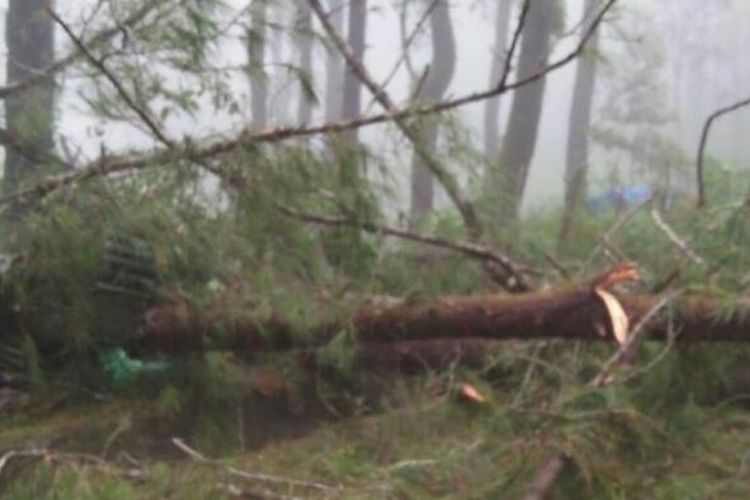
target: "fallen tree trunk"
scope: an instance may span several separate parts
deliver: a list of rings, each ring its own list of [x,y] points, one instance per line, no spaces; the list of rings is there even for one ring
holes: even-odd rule
[[[209,346],[251,352],[275,351],[296,348],[312,348],[324,345],[342,331],[350,331],[361,345],[413,342],[422,349],[434,340],[452,340],[459,343],[450,348],[457,350],[464,341],[464,350],[481,349],[475,342],[515,339],[523,340],[549,338],[577,340],[614,340],[610,313],[594,290],[589,286],[574,289],[517,295],[488,295],[443,297],[425,301],[414,301],[403,299],[374,299],[339,320],[312,327],[305,331],[296,331],[278,312],[268,319],[232,325],[195,317],[184,301],[175,301],[152,308],[145,315],[145,334],[139,342],[166,350],[205,348]],[[742,300],[729,306],[726,302],[714,297],[700,295],[677,298],[664,313],[651,320],[644,328],[644,338],[666,339],[673,327],[681,341],[750,341],[750,301]],[[637,295],[618,298],[632,325],[639,321],[662,297],[653,295]]]

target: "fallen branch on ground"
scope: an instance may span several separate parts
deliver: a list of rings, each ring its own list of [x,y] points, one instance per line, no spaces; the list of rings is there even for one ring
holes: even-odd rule
[[[140,465],[125,469],[116,466],[95,455],[84,453],[60,452],[45,448],[32,448],[28,449],[9,450],[0,458],[0,474],[10,461],[17,458],[35,458],[63,465],[74,466],[78,466],[82,464],[87,465],[105,473],[118,475],[133,480],[142,480],[148,476],[148,471],[144,470]]]
[[[332,486],[317,482],[306,481],[261,473],[250,472],[226,465],[217,460],[209,459],[199,452],[190,447],[181,438],[173,437],[172,440],[173,445],[179,449],[193,460],[197,462],[204,463],[218,467],[227,471],[230,475],[253,481],[257,481],[290,487],[323,491],[331,494],[335,492],[340,494],[342,490],[338,487]]]

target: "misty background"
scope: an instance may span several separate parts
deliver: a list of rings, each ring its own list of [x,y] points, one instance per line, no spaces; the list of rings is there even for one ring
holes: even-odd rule
[[[659,114],[642,126],[682,150],[673,181],[684,190],[694,191],[692,167],[703,121],[717,108],[739,100],[748,89],[750,65],[742,55],[750,39],[744,21],[750,14],[750,4],[743,1],[671,0],[667,1],[625,0],[619,3],[602,28],[592,126],[605,128],[632,127],[637,120],[622,125],[610,115],[617,106],[644,107]],[[91,93],[91,85],[78,68],[58,77],[56,148],[72,151],[79,164],[97,156],[102,149],[114,152],[155,145],[152,139],[131,124],[110,121],[90,113],[82,96]],[[562,202],[565,149],[576,63],[548,74],[539,136],[524,200],[525,209],[557,206]],[[227,0],[222,15],[227,24],[224,36],[212,53],[215,67],[231,68],[221,75],[242,107],[238,115],[216,112],[208,101],[193,118],[176,113],[167,119],[165,128],[173,139],[208,129],[219,135],[246,125],[251,121],[250,89],[244,68],[247,62],[243,9],[248,2]],[[489,86],[497,6],[501,3],[484,0],[456,0],[449,2],[456,43],[456,68],[445,96],[456,96]],[[269,80],[269,126],[296,125],[295,112],[300,95],[296,76],[283,65],[297,65],[298,50],[293,37],[283,33],[294,24],[295,1],[271,2],[268,15],[281,35],[269,37],[266,62],[263,69]],[[429,2],[409,2],[408,15],[401,19],[401,1],[375,0],[368,4],[365,65],[381,83],[401,58],[400,23],[405,19],[405,33],[411,33]],[[590,192],[596,192],[615,182],[625,184],[650,183],[649,171],[621,151],[605,147],[594,138],[591,153]],[[713,129],[708,151],[728,164],[745,169],[750,163],[750,144],[746,137],[750,111],[746,109],[722,118]],[[365,127],[360,136],[364,141],[391,161],[392,172],[403,172],[396,183],[397,199],[402,208],[408,204],[409,149],[390,124]],[[89,32],[106,23],[120,2],[111,2],[96,12],[97,0],[59,1],[55,7],[73,27],[87,23]],[[311,123],[325,123],[326,48],[320,39],[309,37],[306,43],[313,44],[312,87],[319,101],[312,108]],[[571,49],[577,42],[583,11],[583,0],[565,1],[565,29],[554,40],[553,61]],[[465,127],[472,147],[482,152],[484,100],[452,111],[458,122]],[[425,22],[408,53],[418,73],[429,65],[431,56],[429,33]],[[411,92],[409,75],[402,63],[386,88],[399,103],[406,102]],[[74,50],[68,38],[56,26],[56,53],[66,54]],[[500,134],[504,134],[513,93],[501,97]],[[363,90],[362,111],[380,111],[367,92]],[[188,88],[196,82],[173,75],[176,86]],[[520,2],[514,2],[511,19],[511,32],[517,20]],[[648,91],[628,93],[627,85],[647,87]],[[8,1],[1,1],[0,15],[6,16]],[[313,15],[313,28],[319,35],[322,29]],[[438,192],[438,205],[444,205],[447,199]]]

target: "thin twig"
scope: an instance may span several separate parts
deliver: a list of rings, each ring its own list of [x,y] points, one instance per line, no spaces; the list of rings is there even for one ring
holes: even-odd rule
[[[658,193],[653,193],[651,196],[634,206],[618,217],[614,224],[600,237],[599,243],[592,252],[588,260],[590,264],[600,248],[603,247],[616,255],[618,261],[627,260],[623,254],[611,240],[624,226],[628,222],[639,212],[650,204],[656,197]]]
[[[647,364],[627,373],[627,375],[621,378],[621,384],[651,371],[656,366],[664,360],[671,351],[679,334],[674,327],[673,315],[670,314],[666,332],[667,340],[665,346],[658,355]]]
[[[563,279],[568,280],[572,279],[573,277],[571,273],[562,263],[558,261],[556,257],[547,251],[543,251],[542,254],[543,258],[560,274]]]
[[[181,438],[173,437],[171,443],[195,461],[213,465],[221,467],[232,475],[255,481],[259,481],[303,488],[313,489],[330,492],[341,492],[340,488],[316,482],[305,481],[267,474],[249,472],[230,466],[226,466],[219,461],[208,458],[196,450],[187,445]]]
[[[682,294],[682,290],[677,290],[665,295],[654,304],[640,319],[628,335],[627,339],[618,349],[602,366],[599,371],[590,384],[593,387],[599,388],[604,386],[614,365],[618,363],[629,353],[633,352],[646,329],[646,327],[651,321],[662,309],[673,301]]]
[[[433,0],[415,25],[411,32],[402,42],[402,51],[400,56],[380,85],[383,88],[387,88],[397,73],[400,67],[408,58],[408,51],[416,37],[419,33],[433,11],[439,2],[445,0]],[[371,110],[376,101],[374,98],[366,108],[365,115]],[[404,8],[406,8],[407,3],[404,3]]]
[[[689,246],[687,242],[676,233],[664,220],[661,216],[660,212],[654,207],[650,212],[653,221],[657,227],[670,241],[677,248],[688,258],[697,265],[702,266],[705,264],[705,260],[701,257]]]
[[[134,99],[115,75],[109,69],[103,61],[94,56],[84,42],[74,33],[72,29],[63,19],[58,16],[52,8],[47,8],[48,13],[52,18],[63,30],[90,63],[93,66],[104,75],[106,79],[110,82],[126,105],[135,113],[157,139],[170,149],[174,147],[172,141],[166,137],[154,120],[147,111],[137,104]]]

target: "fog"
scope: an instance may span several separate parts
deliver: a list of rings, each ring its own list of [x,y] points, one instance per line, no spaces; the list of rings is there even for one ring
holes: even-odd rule
[[[750,33],[743,24],[750,14],[750,3],[742,1],[671,0],[667,1],[621,0],[604,24],[598,57],[600,68],[596,89],[593,122],[595,128],[608,122],[607,112],[632,97],[612,90],[629,74],[644,70],[640,83],[646,82],[651,90],[648,97],[663,115],[661,124],[648,126],[683,149],[677,176],[685,189],[692,189],[692,167],[702,124],[711,111],[744,97],[750,89],[750,65],[743,56],[743,49],[750,40]],[[524,201],[525,210],[558,206],[562,198],[567,126],[576,66],[574,62],[548,76],[539,136]],[[57,142],[76,152],[79,163],[105,150],[112,152],[155,145],[147,135],[127,124],[115,123],[91,115],[80,95],[89,92],[79,66],[58,79],[60,92],[58,100]],[[455,96],[488,88],[496,3],[486,0],[455,0],[450,4],[456,37],[457,67],[447,95]],[[383,81],[401,56],[398,1],[392,0],[370,1],[365,64],[378,81]],[[244,110],[239,117],[213,111],[208,101],[193,119],[184,115],[171,116],[165,128],[171,138],[235,131],[249,122],[249,89],[244,71],[233,71],[227,82]],[[750,111],[746,110],[722,118],[712,133],[709,151],[729,165],[744,168],[750,164],[750,146],[744,136],[750,121]],[[624,155],[603,148],[594,141],[590,179],[594,192],[615,177],[626,183],[651,182],[649,169],[635,164]],[[406,205],[410,150],[392,126],[365,127],[360,137],[394,163],[400,204]],[[214,51],[214,65],[241,67],[247,60],[240,22],[247,21],[237,14],[248,4],[243,0],[228,0],[223,15],[229,23],[225,38]],[[299,94],[293,74],[271,63],[266,69],[271,85],[271,124],[294,125],[294,103]],[[562,56],[577,43],[583,10],[582,0],[567,0],[564,33],[556,38],[552,61]],[[454,115],[465,128],[474,148],[481,150],[483,101],[456,110]],[[79,27],[98,2],[94,0],[59,0],[56,7],[71,24]],[[272,63],[294,63],[296,51],[289,35],[271,42],[268,55]],[[319,42],[315,47],[312,82],[323,103],[325,87],[325,50]],[[410,79],[403,65],[387,88],[397,102],[405,103],[410,94]],[[421,34],[410,51],[416,69],[424,68],[431,58],[429,36]],[[292,26],[293,6],[291,0],[273,3],[271,17],[282,26]],[[502,96],[501,134],[505,132],[512,94]],[[57,29],[57,53],[63,55],[73,50],[70,41]],[[175,74],[163,76],[181,87],[196,83]],[[107,7],[94,18],[93,25],[103,25],[112,14]],[[365,110],[380,111],[365,90],[363,100]],[[314,107],[313,123],[323,122],[323,105]],[[409,16],[410,28],[417,21],[419,9],[412,8]],[[518,18],[517,5],[512,15],[512,27]],[[8,2],[0,2],[3,16]],[[439,203],[447,203],[444,197],[438,196]]]

